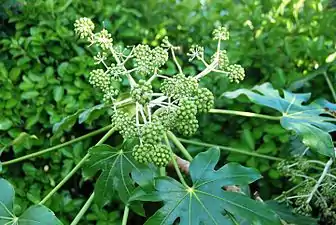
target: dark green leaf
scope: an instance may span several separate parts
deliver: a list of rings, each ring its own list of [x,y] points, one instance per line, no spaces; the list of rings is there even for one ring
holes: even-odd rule
[[[223,225],[228,224],[233,225],[232,216],[237,217],[243,217],[254,224],[273,225],[281,225],[280,221],[276,214],[261,203],[253,200],[243,194],[224,191],[222,188],[227,185],[245,185],[255,181],[261,177],[256,170],[244,167],[234,163],[230,163],[217,170],[214,169],[219,159],[220,153],[219,149],[211,149],[197,155],[190,165],[190,173],[193,183],[192,187],[186,187],[172,178],[168,177],[160,177],[156,179],[155,185],[157,198],[162,199],[165,205],[154,214],[144,225],[172,225],[179,217],[181,225],[186,225],[190,224],[195,225],[206,224]],[[138,200],[153,200],[153,192],[146,195],[139,195]]]
[[[92,176],[99,171],[102,171],[95,185],[95,200],[101,207],[108,203],[112,198],[115,191],[117,191],[121,200],[126,203],[127,203],[135,188],[134,183],[130,177],[132,171],[137,170],[137,173],[141,173],[143,166],[138,164],[131,156],[131,150],[125,144],[120,148],[114,148],[108,145],[101,145],[93,147],[89,150],[90,157],[87,162],[84,171],[87,176]],[[134,203],[134,207],[138,207],[138,204]],[[138,213],[143,215],[144,213],[138,211]],[[130,207],[132,208],[132,204]]]
[[[290,207],[285,205],[286,204],[281,204],[275,201],[271,200],[272,201],[265,201],[265,202],[267,205],[269,207],[280,216],[280,218],[288,223],[298,225],[315,225],[317,224],[317,220],[312,218],[300,215],[297,215],[293,213],[291,208]]]
[[[335,125],[327,121],[335,121],[329,117],[323,116],[320,114],[326,114],[325,108],[317,107],[315,103],[308,105],[302,105],[310,99],[310,93],[300,94],[295,94],[284,90],[284,97],[281,97],[278,91],[274,89],[270,83],[266,83],[261,85],[257,85],[250,90],[246,89],[241,89],[231,92],[227,92],[223,94],[226,97],[231,99],[236,98],[240,95],[245,94],[252,102],[272,108],[282,113],[280,121],[281,124],[285,129],[294,131],[301,137],[304,144],[314,150],[320,153],[331,157],[335,157],[333,145],[331,137],[328,132],[335,131],[336,129],[336,125]]]
[[[0,178],[0,224],[7,225],[41,225],[39,224],[48,225],[60,225],[62,224],[55,216],[53,212],[46,207],[42,205],[36,205],[32,206],[25,211],[22,215],[18,217],[14,215],[13,210],[14,200],[15,194],[14,189],[10,183],[4,179]]]
[[[52,128],[54,134],[52,138],[53,139],[60,137],[63,133],[65,131],[70,129],[76,122],[78,117],[83,110],[80,110],[75,113],[62,119],[61,121],[55,124],[54,123],[53,130]]]
[[[79,122],[80,124],[88,120],[91,121],[97,118],[105,112],[107,108],[106,108],[105,104],[100,104],[83,111],[79,116]]]

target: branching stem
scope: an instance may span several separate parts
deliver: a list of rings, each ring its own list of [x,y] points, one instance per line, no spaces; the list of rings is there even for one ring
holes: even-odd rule
[[[261,114],[254,113],[250,112],[240,111],[231,110],[217,109],[212,109],[208,112],[212,113],[225,114],[227,114],[236,115],[248,117],[253,117],[266,119],[271,120],[277,120],[277,121],[281,119],[281,116],[272,116]]]
[[[327,174],[333,162],[333,160],[331,157],[328,162],[327,162],[321,175],[317,182],[310,193],[307,199],[306,203],[309,204],[313,197],[316,191],[317,191],[323,180]]]
[[[217,145],[211,144],[195,141],[188,140],[186,139],[178,138],[179,141],[184,143],[201,146],[208,147],[216,147],[222,150],[224,150],[237,153],[248,155],[261,158],[267,159],[275,161],[282,161],[283,159],[281,158],[265,155],[253,152],[250,152],[247,150],[238,149],[224,146]]]
[[[168,131],[167,134],[170,140],[174,141],[173,142],[176,146],[186,158],[190,161],[194,160],[193,159],[193,158],[187,150],[179,140],[172,132]]]
[[[52,189],[47,195],[44,199],[43,198],[39,204],[43,205],[53,194],[54,194],[70,179],[81,167],[84,163],[89,157],[89,153],[87,153],[82,159],[67,175],[67,176],[62,179],[59,184]],[[95,146],[97,146],[103,143],[114,133],[115,129],[113,128],[111,128],[97,143]]]
[[[332,94],[334,101],[335,103],[336,101],[336,93],[332,83],[328,76],[326,72],[323,73],[323,74],[330,90]]]
[[[89,198],[79,212],[74,219],[70,225],[77,225],[90,206],[92,204],[94,197],[94,193],[92,193]]]
[[[41,155],[61,148],[67,146],[85,139],[103,132],[112,128],[112,124],[107,126],[82,136],[69,141],[52,147],[36,152],[11,160],[3,162],[2,161],[2,166],[4,166],[22,161],[23,161],[30,158],[36,157]]]

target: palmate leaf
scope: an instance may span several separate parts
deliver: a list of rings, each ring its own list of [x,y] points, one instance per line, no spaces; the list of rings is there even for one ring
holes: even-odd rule
[[[164,206],[156,212],[153,216],[149,218],[145,225],[172,225],[178,218],[180,221],[179,225],[227,225],[235,225],[233,217],[243,217],[249,220],[251,224],[274,225],[281,225],[280,221],[276,214],[270,210],[263,204],[253,200],[243,194],[225,191],[223,190],[223,186],[232,185],[246,185],[257,180],[261,177],[257,171],[253,169],[244,167],[234,163],[230,163],[217,170],[213,170],[219,160],[220,152],[218,149],[210,149],[208,151],[198,154],[191,163],[190,168],[190,174],[193,184],[191,187],[187,187],[170,177],[160,177],[155,179],[155,187],[156,191],[152,193],[145,193],[142,195],[137,194],[137,200],[148,201],[160,200],[164,202]]]
[[[302,139],[303,144],[304,144],[313,150],[330,157],[335,157],[332,139],[328,132],[336,131],[336,125],[329,122],[330,121],[336,121],[329,117],[320,114],[327,114],[326,110],[314,103],[307,105],[303,105],[303,103],[307,102],[311,95],[310,93],[298,94],[293,93],[283,90],[284,97],[281,97],[278,91],[274,89],[270,83],[266,83],[261,85],[257,85],[250,90],[246,89],[239,89],[235,91],[223,93],[223,96],[233,99],[243,94],[247,96],[254,103],[272,108],[282,113],[280,121],[281,124],[285,129],[295,131],[298,136]]]
[[[95,185],[94,194],[95,192],[95,200],[100,207],[110,202],[116,190],[120,198],[125,204],[128,204],[128,200],[135,188],[134,183],[130,175],[135,170],[140,175],[144,166],[134,161],[131,155],[131,149],[132,143],[127,143],[118,148],[115,148],[104,144],[90,148],[89,152],[90,156],[84,167],[84,172],[86,176],[94,176],[98,171],[102,171]],[[134,203],[129,206],[140,215],[145,215],[141,205],[137,203]]]
[[[25,211],[22,215],[18,217],[14,215],[13,210],[14,200],[15,194],[14,189],[10,183],[4,179],[0,178],[0,225],[39,225],[43,224],[44,225],[60,225],[62,224],[56,217],[53,212],[46,207],[42,205],[36,205],[32,206]]]

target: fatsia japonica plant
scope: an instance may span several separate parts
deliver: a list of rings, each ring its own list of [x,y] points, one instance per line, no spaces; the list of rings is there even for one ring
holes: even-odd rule
[[[102,114],[110,113],[112,124],[85,135],[44,150],[2,163],[3,166],[38,156],[104,132],[106,133],[88,152],[70,172],[36,205],[31,207],[19,217],[13,213],[14,197],[14,189],[6,179],[0,179],[0,225],[11,224],[45,224],[56,225],[61,223],[50,210],[43,205],[82,167],[86,178],[97,178],[94,191],[70,225],[78,224],[93,201],[103,208],[116,196],[125,204],[122,225],[127,225],[129,212],[132,211],[140,216],[146,216],[143,202],[161,202],[162,206],[144,223],[148,225],[166,225],[179,224],[184,225],[219,224],[223,225],[250,224],[272,225],[289,224],[316,224],[316,220],[301,215],[294,215],[288,205],[296,207],[296,212],[306,215],[310,215],[312,204],[322,205],[330,211],[329,216],[336,217],[332,212],[336,203],[330,191],[336,188],[333,184],[336,177],[331,169],[335,156],[333,143],[329,132],[335,130],[333,111],[336,106],[324,100],[319,100],[305,105],[311,94],[296,94],[283,90],[283,96],[268,83],[256,86],[250,90],[244,89],[224,93],[222,97],[233,99],[244,94],[254,103],[274,109],[279,112],[279,116],[266,115],[249,112],[219,109],[214,109],[214,96],[210,90],[201,86],[199,82],[204,76],[225,76],[229,81],[238,83],[244,80],[245,74],[243,67],[237,64],[230,64],[226,51],[222,49],[222,42],[229,40],[229,31],[224,27],[219,27],[213,30],[213,39],[217,44],[217,48],[211,57],[205,57],[203,46],[193,45],[187,55],[191,61],[198,60],[205,65],[205,69],[194,76],[185,74],[176,55],[179,49],[165,37],[161,45],[154,48],[144,44],[123,48],[114,44],[112,36],[105,28],[94,34],[95,24],[88,18],[80,18],[75,23],[75,32],[81,38],[98,47],[99,53],[93,57],[98,67],[89,73],[89,81],[102,95],[102,104],[78,112],[65,118],[53,127],[54,139],[73,126],[78,118],[79,123],[95,119]],[[300,155],[283,161],[275,157],[226,147],[191,141],[179,137],[192,137],[199,128],[198,121],[199,115],[207,113],[227,114],[279,121],[284,128],[295,134],[300,146],[306,146]],[[236,163],[219,164],[220,149],[278,161],[279,167],[286,175],[298,178],[298,185],[285,192],[274,201],[263,201],[258,195],[250,196],[249,185],[262,178],[256,169],[244,167]],[[184,146],[183,143],[212,147],[193,157]],[[162,69],[171,56],[178,70],[177,74],[169,76],[162,73]],[[122,134],[123,142],[117,146],[111,146],[103,143],[115,132]],[[316,152],[331,158],[326,162],[307,158]],[[308,170],[314,170],[316,177],[306,175]],[[167,173],[166,167],[173,167],[174,174]]]

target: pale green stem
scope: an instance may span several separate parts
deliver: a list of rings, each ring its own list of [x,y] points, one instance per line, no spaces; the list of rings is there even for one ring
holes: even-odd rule
[[[103,132],[112,128],[112,124],[92,132],[64,143],[48,148],[37,152],[20,157],[15,159],[4,162],[2,162],[2,166],[3,166],[15,163],[31,158],[36,157],[41,155],[63,147],[67,146],[85,139]]]
[[[94,193],[92,193],[89,198],[79,212],[74,219],[70,225],[77,225],[90,206],[92,204],[94,197]]]
[[[333,159],[331,157],[328,162],[327,162],[323,171],[319,179],[311,191],[307,199],[306,203],[309,204],[313,197],[316,191],[317,191],[321,184],[323,180],[327,174],[330,168],[333,163]]]
[[[41,201],[39,204],[45,204],[46,201],[54,194],[70,179],[81,167],[89,157],[90,156],[88,152],[77,165],[68,173],[66,177],[64,177],[62,181],[49,192],[47,196],[43,199]],[[95,146],[97,146],[103,143],[114,133],[115,129],[113,128],[112,128],[99,140]]]
[[[176,161],[176,159],[173,155],[172,160],[172,162],[176,172],[181,182],[185,187],[189,187],[186,182],[185,179],[184,179],[182,174]]]
[[[332,94],[334,101],[335,103],[336,101],[336,93],[332,83],[328,76],[326,72],[323,73],[323,74],[330,90]]]
[[[172,132],[168,131],[167,134],[170,140],[172,140],[175,145],[187,159],[188,161],[192,161],[193,159],[193,158],[187,150],[178,139]]]
[[[185,187],[189,187],[186,182],[185,179],[184,179],[182,174],[176,161],[175,155],[174,154],[171,148],[167,135],[165,134],[164,136],[167,147],[170,149],[171,153],[171,159],[176,172],[179,178],[179,179],[181,182]]]
[[[166,176],[166,171],[165,167],[160,167],[159,172],[160,172],[160,176]]]
[[[272,116],[261,114],[254,113],[250,112],[240,111],[229,110],[219,109],[212,109],[208,112],[212,113],[225,114],[227,114],[236,115],[248,117],[253,117],[266,119],[271,120],[277,120],[277,121],[281,119],[281,116]]]
[[[261,158],[263,158],[276,161],[282,161],[283,159],[281,158],[265,155],[253,152],[250,152],[246,150],[239,149],[223,146],[211,144],[195,141],[188,140],[180,138],[178,138],[178,140],[184,143],[201,146],[208,147],[216,147],[220,149],[236,153],[238,153],[253,156]]]
[[[178,69],[180,74],[184,74],[183,73],[181,66],[179,64],[175,55],[175,51],[174,53],[173,47],[171,47],[171,51],[173,58],[174,61]]]
[[[124,212],[122,221],[122,225],[127,225],[127,223],[129,212],[129,207],[126,205],[124,209]]]

